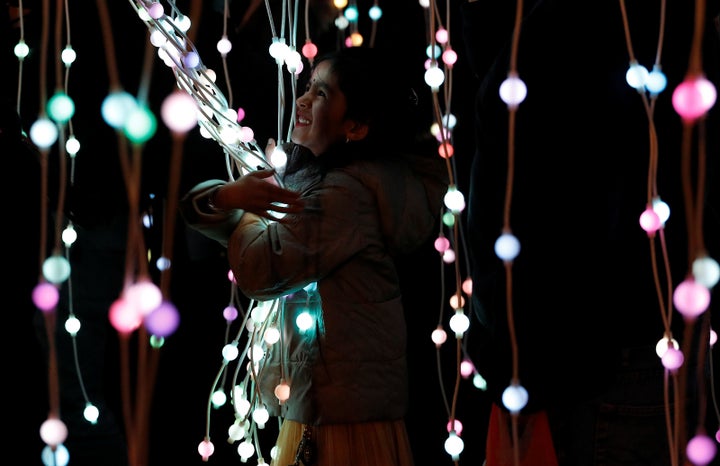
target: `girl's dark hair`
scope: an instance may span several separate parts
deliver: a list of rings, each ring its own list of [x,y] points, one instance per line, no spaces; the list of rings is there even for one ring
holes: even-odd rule
[[[418,128],[417,112],[418,96],[412,88],[409,79],[404,78],[403,72],[391,59],[378,49],[365,47],[348,47],[323,55],[315,59],[314,66],[324,61],[330,62],[330,71],[336,76],[339,88],[346,97],[347,104],[346,117],[369,125],[370,130],[364,144],[375,144],[379,143],[393,145],[411,142]]]

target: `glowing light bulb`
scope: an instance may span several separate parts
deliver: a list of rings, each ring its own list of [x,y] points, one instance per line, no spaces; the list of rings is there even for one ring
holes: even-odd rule
[[[447,65],[451,69],[455,63],[456,63],[458,58],[457,54],[453,49],[449,48],[447,48],[442,54],[442,59],[443,63]]]
[[[520,79],[516,73],[513,72],[508,74],[508,76],[501,84],[499,90],[499,94],[501,98],[508,106],[511,109],[517,108],[524,100],[527,95],[527,88],[524,82]]]
[[[502,261],[512,261],[516,258],[520,251],[520,244],[517,238],[510,233],[504,233],[499,236],[495,243],[494,248],[496,254]]]
[[[295,322],[297,326],[300,330],[302,332],[309,330],[313,326],[314,322],[314,318],[312,316],[308,311],[305,311],[300,313],[297,317]]]
[[[70,276],[71,268],[69,261],[64,256],[58,255],[52,255],[43,262],[42,269],[44,278],[51,283],[58,284],[67,280]]]
[[[465,298],[460,295],[455,294],[450,297],[449,302],[450,306],[454,309],[456,309],[464,307],[465,303]]]
[[[307,59],[311,61],[317,56],[318,50],[317,46],[312,42],[308,39],[307,39],[301,50],[302,53]]]
[[[669,218],[670,214],[670,209],[668,205],[663,201],[659,198],[654,198],[652,201],[652,207],[655,212],[663,225],[666,223]]]
[[[232,44],[230,40],[224,35],[217,43],[216,47],[219,53],[224,57],[232,50]]]
[[[141,278],[134,283],[129,284],[123,291],[123,296],[127,304],[136,308],[139,313],[146,315],[152,311],[160,305],[162,301],[162,293],[159,287],[147,278]]]
[[[237,343],[233,342],[234,343],[227,344],[223,347],[222,352],[223,358],[227,361],[232,361],[236,359],[239,355],[239,351],[237,347]]]
[[[278,38],[276,37],[272,39],[271,44],[269,48],[269,53],[275,60],[278,65],[282,64],[288,47],[285,42],[285,38]]]
[[[133,144],[143,144],[155,135],[157,128],[157,119],[152,111],[147,106],[139,105],[130,110],[128,117],[123,126],[123,132]]]
[[[347,18],[343,15],[339,15],[335,20],[334,23],[338,30],[343,31],[349,26],[349,22]]]
[[[445,74],[437,65],[434,61],[429,68],[425,71],[424,78],[427,85],[434,91],[438,91],[440,86],[442,85],[445,79]]]
[[[512,413],[517,413],[526,406],[529,398],[527,390],[521,385],[513,383],[505,389],[502,395],[502,404]]]
[[[223,316],[226,320],[228,323],[234,321],[238,316],[238,311],[236,307],[232,305],[229,305],[223,309]]]
[[[453,156],[454,154],[454,148],[452,144],[448,141],[443,141],[438,148],[438,152],[441,158],[447,159]]]
[[[240,456],[241,461],[246,462],[248,458],[249,458],[254,454],[255,450],[253,445],[250,441],[246,440],[238,445],[237,451]]]
[[[224,406],[227,401],[227,396],[223,390],[220,389],[213,391],[211,399],[213,406],[218,407]]]
[[[29,54],[29,48],[26,43],[22,38],[15,46],[14,49],[14,53],[17,58],[21,61]]]
[[[680,84],[675,89],[672,96],[672,101],[675,111],[685,120],[694,120],[705,114],[715,103],[717,96],[717,92],[713,84],[703,76],[688,77]]]
[[[178,90],[173,92],[164,99],[161,106],[161,116],[163,121],[167,127],[176,133],[186,133],[197,125],[197,106],[193,98],[185,91]]]
[[[689,460],[696,466],[704,466],[710,463],[716,455],[717,451],[717,446],[711,438],[703,433],[696,435],[687,443],[686,453]]]
[[[635,61],[630,64],[625,76],[626,81],[630,86],[637,90],[643,90],[648,78],[648,70],[642,65],[641,65]]]
[[[455,214],[451,212],[445,212],[442,217],[442,221],[444,225],[450,228],[454,227],[455,221]]]
[[[143,316],[138,312],[136,307],[130,305],[122,297],[117,299],[111,304],[108,315],[110,321],[115,330],[122,334],[129,334],[139,328],[142,323]]]
[[[436,59],[441,56],[442,50],[442,49],[439,45],[435,44],[430,44],[426,49],[426,56],[430,59],[427,63],[427,65],[431,66],[433,64],[431,60]]]
[[[475,369],[473,364],[470,360],[466,359],[464,359],[461,363],[460,368],[460,372],[462,377],[467,379],[470,375],[472,375]]]
[[[434,243],[434,247],[439,253],[443,253],[445,251],[450,248],[450,243],[448,239],[441,233],[436,239]]]
[[[454,314],[451,318],[449,323],[450,327],[455,333],[457,338],[461,338],[466,331],[468,330],[470,322],[468,317],[464,313],[463,309],[457,309]]]
[[[464,293],[469,296],[472,295],[473,283],[471,278],[466,278],[463,282],[461,287]]]
[[[62,240],[64,244],[68,247],[72,246],[77,239],[77,232],[73,226],[70,222],[63,231],[61,235]]]
[[[94,404],[87,402],[83,411],[83,416],[86,420],[92,424],[96,424],[99,417],[99,410]]]
[[[198,453],[202,456],[203,461],[207,461],[210,456],[214,453],[214,445],[208,438],[199,443],[198,448]]]
[[[650,94],[654,96],[659,94],[665,90],[667,85],[667,78],[665,74],[661,71],[658,65],[655,65],[652,70],[647,77],[645,87]]]
[[[381,8],[377,5],[372,5],[368,11],[368,15],[372,21],[377,21],[381,18],[383,13]]]
[[[647,232],[649,237],[653,237],[655,233],[659,230],[662,225],[659,217],[655,211],[653,210],[652,206],[647,206],[640,216],[639,221],[640,225],[643,230]]]
[[[228,429],[228,436],[232,441],[237,441],[245,437],[246,432],[245,423],[240,421],[241,420],[236,420]]]
[[[464,196],[461,191],[457,190],[456,185],[450,185],[444,197],[444,205],[454,213],[458,213],[464,210],[465,206],[465,201]]]
[[[164,301],[148,314],[144,318],[144,324],[147,329],[152,335],[162,337],[167,337],[175,333],[180,323],[180,316],[176,307],[170,301]]]
[[[679,349],[679,343],[673,338],[669,338],[663,337],[656,343],[655,351],[658,357],[661,359],[669,347],[673,347],[675,349]]]
[[[71,158],[75,157],[79,151],[81,146],[79,141],[74,135],[70,135],[67,140],[65,148],[67,153],[69,154]]]
[[[343,13],[346,18],[351,22],[357,22],[358,18],[359,18],[359,14],[358,10],[356,6],[353,5],[346,8]]]
[[[265,425],[269,419],[269,414],[267,409],[263,405],[254,410],[252,414],[253,421],[257,424],[258,428],[263,429]]]
[[[673,347],[668,347],[661,359],[664,367],[672,372],[674,372],[681,367],[684,362],[684,356],[681,350],[677,349]]]
[[[708,288],[691,278],[687,278],[677,286],[673,294],[673,302],[678,311],[687,319],[693,319],[700,315],[708,308],[710,301],[710,293]]]
[[[192,24],[191,19],[187,16],[183,14],[178,14],[174,19],[173,17],[173,22],[181,31],[186,32],[189,30]]]
[[[278,342],[280,338],[280,332],[277,327],[273,326],[269,326],[265,331],[263,338],[268,345],[272,345]]]
[[[60,419],[54,418],[49,418],[43,422],[40,428],[40,436],[45,443],[50,446],[56,446],[63,443],[66,440],[68,432],[66,425]]]
[[[160,2],[154,1],[147,8],[148,13],[150,17],[157,20],[157,19],[161,18],[164,14],[164,8]]]
[[[52,311],[56,306],[59,300],[59,290],[53,283],[43,282],[35,286],[32,293],[32,298],[33,302],[37,308],[44,312]]]
[[[449,248],[442,253],[442,259],[444,263],[449,264],[454,263],[456,259],[456,254],[454,250]]]
[[[77,55],[71,45],[66,45],[66,46],[61,53],[61,60],[67,68],[72,65],[76,59]]]
[[[479,389],[484,391],[487,390],[487,382],[484,378],[480,373],[476,372],[474,375],[472,380],[473,386]]]
[[[101,114],[105,122],[110,126],[114,128],[122,128],[137,105],[135,98],[130,94],[124,91],[113,91],[105,97],[101,105]]]
[[[290,395],[290,386],[284,381],[283,381],[275,387],[274,392],[275,395],[281,403],[282,403],[288,399]]]
[[[435,38],[438,43],[443,44],[447,43],[449,39],[449,32],[443,27],[439,27],[435,33]]]
[[[72,336],[76,336],[79,331],[81,327],[81,323],[79,319],[75,316],[71,316],[66,319],[64,327],[67,332]]]
[[[436,347],[440,347],[443,343],[445,343],[447,339],[447,335],[445,331],[442,327],[438,326],[432,333],[431,336],[431,340],[435,343]]]
[[[43,448],[41,455],[41,460],[44,466],[68,466],[70,457],[68,449],[62,443],[54,448],[48,445]]]
[[[717,284],[720,279],[720,267],[714,259],[708,256],[700,256],[693,261],[692,266],[692,271],[695,281],[709,289],[711,289]]]
[[[50,118],[41,117],[31,125],[29,134],[32,141],[39,149],[46,149],[52,146],[57,140],[59,132],[55,123]]]
[[[445,450],[452,458],[455,461],[459,460],[459,456],[464,449],[464,444],[463,440],[459,437],[455,431],[451,431],[447,439],[445,440],[444,445]]]

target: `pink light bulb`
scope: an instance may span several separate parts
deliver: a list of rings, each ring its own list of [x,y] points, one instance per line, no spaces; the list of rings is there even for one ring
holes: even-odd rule
[[[121,334],[130,334],[142,325],[142,315],[132,306],[130,306],[126,300],[122,298],[118,298],[111,305],[109,312],[109,319],[113,327]]]
[[[314,43],[309,40],[308,39],[301,49],[302,55],[312,62],[318,52],[318,48]]]
[[[445,236],[441,235],[435,240],[434,245],[435,249],[440,253],[442,253],[446,251],[446,250],[450,248],[450,242]]]
[[[194,128],[197,124],[197,106],[193,98],[187,92],[180,90],[176,90],[164,99],[161,108],[161,113],[162,119],[166,126],[176,133],[185,133]]]
[[[641,215],[639,221],[641,228],[648,233],[648,236],[652,237],[655,233],[662,225],[660,218],[657,213],[653,210],[652,206],[648,205]]]
[[[156,20],[160,18],[164,15],[164,8],[161,3],[156,1],[157,2],[152,2],[152,3],[147,9],[149,16]]]
[[[432,332],[431,337],[432,341],[435,343],[436,347],[440,347],[443,343],[445,343],[447,339],[447,335],[445,331],[439,326]]]
[[[460,367],[460,371],[461,375],[463,378],[467,378],[471,375],[472,375],[474,371],[474,367],[473,363],[469,360],[468,359],[464,359],[461,363]]]
[[[441,27],[436,31],[435,35],[436,41],[441,44],[444,44],[448,42],[449,38],[449,33],[446,28]]]
[[[464,293],[469,296],[472,295],[473,283],[471,278],[466,278],[463,282],[461,287]]]
[[[237,308],[231,305],[228,305],[223,311],[223,316],[226,320],[227,322],[231,322],[238,318],[238,312]]]
[[[198,446],[198,453],[202,456],[203,461],[207,461],[210,456],[214,453],[214,444],[208,439],[204,439]]]
[[[673,294],[673,302],[680,313],[687,319],[693,319],[700,315],[708,308],[710,301],[710,293],[708,288],[697,282],[692,278],[687,278],[677,286]]]
[[[688,78],[678,85],[674,91],[672,97],[673,106],[676,112],[685,120],[694,120],[703,115],[714,105],[717,96],[717,92],[713,84],[704,77],[696,77]]]
[[[673,347],[668,347],[666,351],[661,358],[663,366],[667,369],[673,372],[680,368],[684,362],[684,356],[681,350],[677,349]]]
[[[443,52],[442,57],[443,62],[450,68],[457,62],[457,54],[453,49],[449,48]]]
[[[717,447],[714,441],[708,436],[704,434],[698,434],[688,442],[686,450],[687,456],[694,465],[699,466],[704,466],[710,463],[717,453]]]
[[[68,430],[64,422],[57,418],[50,417],[50,418],[43,422],[40,428],[40,436],[47,445],[54,446],[64,443],[68,434]]]
[[[144,318],[144,325],[152,335],[163,337],[167,337],[173,334],[177,330],[180,320],[178,309],[170,302],[164,301]]]
[[[452,431],[455,431],[456,435],[460,436],[462,432],[463,428],[463,423],[456,419],[453,420],[448,422],[446,426],[448,433]]]
[[[32,300],[37,308],[46,313],[53,310],[56,306],[59,300],[59,292],[56,286],[47,282],[41,282],[33,289],[32,296]]]

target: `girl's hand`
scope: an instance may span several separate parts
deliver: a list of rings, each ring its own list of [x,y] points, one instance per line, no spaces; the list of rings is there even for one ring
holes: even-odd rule
[[[272,169],[262,169],[247,174],[236,180],[228,183],[217,189],[213,196],[213,203],[216,208],[225,210],[236,209],[242,209],[246,211],[268,219],[279,221],[282,219],[277,217],[277,213],[285,214],[302,212],[304,205],[300,193],[282,188],[269,181],[276,172]]]

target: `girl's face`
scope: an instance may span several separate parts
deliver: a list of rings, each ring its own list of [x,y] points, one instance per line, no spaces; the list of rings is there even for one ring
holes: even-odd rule
[[[346,100],[345,96],[338,87],[335,75],[330,72],[330,64],[327,60],[319,63],[313,72],[304,94],[297,99],[296,117],[291,139],[294,143],[304,146],[317,156],[322,154],[332,145],[346,140],[349,128],[353,125],[352,121],[345,119],[346,107]]]

